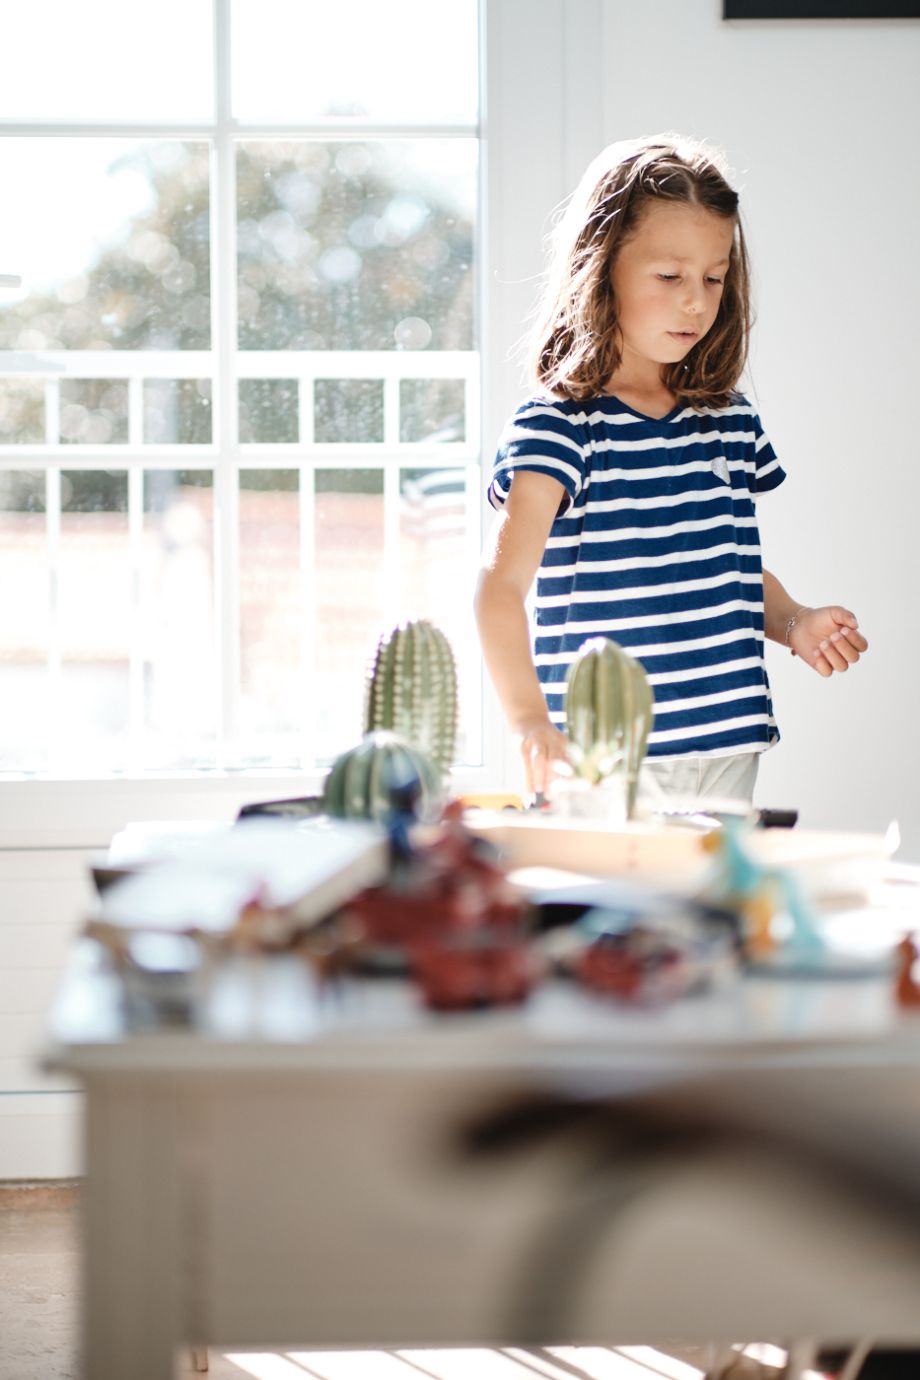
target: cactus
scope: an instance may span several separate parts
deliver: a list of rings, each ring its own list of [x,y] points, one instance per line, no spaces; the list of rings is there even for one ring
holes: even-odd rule
[[[638,778],[654,713],[652,692],[644,667],[611,639],[599,636],[586,642],[567,673],[565,704],[567,735],[573,746],[573,756],[579,775],[594,783],[614,774],[625,777],[627,817],[633,818]]]
[[[365,687],[364,732],[379,729],[391,730],[421,749],[446,777],[454,759],[457,722],[457,678],[454,656],[445,634],[426,620],[409,620],[381,636],[369,667]]]
[[[367,734],[357,746],[343,753],[336,759],[325,780],[323,794],[323,806],[328,815],[343,818],[364,818],[386,822],[395,811],[414,812],[421,817],[433,815],[440,800],[441,784],[437,769],[427,756],[412,744],[390,732],[376,731]]]

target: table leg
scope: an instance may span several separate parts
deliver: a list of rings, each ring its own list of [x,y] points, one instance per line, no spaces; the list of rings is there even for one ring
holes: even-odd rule
[[[176,1350],[182,1334],[182,1291],[184,1278],[181,1231],[181,1186],[176,1163],[176,1098],[152,1079],[132,1080],[108,1075],[86,1080],[87,1206],[84,1229],[83,1373],[95,1380],[173,1380]]]

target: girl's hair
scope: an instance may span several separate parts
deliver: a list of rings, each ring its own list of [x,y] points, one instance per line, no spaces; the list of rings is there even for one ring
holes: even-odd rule
[[[610,144],[590,163],[578,186],[557,216],[548,238],[551,257],[528,341],[530,381],[545,395],[580,400],[603,393],[622,358],[616,342],[617,307],[611,271],[619,250],[636,231],[646,208],[657,200],[692,204],[734,221],[734,238],[715,325],[679,362],[662,365],[662,381],[683,405],[725,407],[745,366],[751,325],[749,264],[739,211],[739,197],[726,180],[727,166],[719,149],[671,132]]]

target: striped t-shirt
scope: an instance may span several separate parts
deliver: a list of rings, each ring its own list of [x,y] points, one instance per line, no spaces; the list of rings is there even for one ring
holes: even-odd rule
[[[609,394],[578,402],[534,395],[519,406],[501,436],[489,490],[491,506],[499,508],[508,496],[515,469],[551,474],[565,489],[536,578],[534,661],[553,722],[564,727],[565,675],[578,650],[589,637],[607,634],[645,666],[653,691],[656,711],[647,756],[659,758],[762,750],[779,740],[765,663],[762,561],[754,500],[757,494],[775,488],[786,478],[752,405],[742,393],[728,407],[696,409],[679,405],[661,419],[651,419]]]

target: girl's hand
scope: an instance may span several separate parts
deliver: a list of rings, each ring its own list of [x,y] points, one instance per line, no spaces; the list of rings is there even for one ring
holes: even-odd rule
[[[564,734],[548,721],[542,720],[531,725],[525,725],[519,730],[517,737],[524,764],[525,779],[527,791],[533,795],[547,797],[552,781],[557,777],[573,775],[568,752],[568,742]]]
[[[868,642],[858,630],[857,619],[852,612],[840,606],[827,606],[822,608],[808,609],[799,614],[788,641],[794,652],[821,675],[827,678],[835,672],[845,672],[868,649]]]

